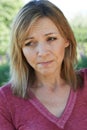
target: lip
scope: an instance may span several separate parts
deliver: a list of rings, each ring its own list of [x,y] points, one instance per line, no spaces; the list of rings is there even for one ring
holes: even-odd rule
[[[52,63],[54,61],[52,60],[50,61],[39,62],[38,64],[43,65],[48,65]]]

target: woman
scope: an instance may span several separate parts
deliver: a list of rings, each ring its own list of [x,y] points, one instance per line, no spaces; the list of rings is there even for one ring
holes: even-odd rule
[[[76,62],[76,41],[72,31],[65,17],[61,11],[54,5],[50,2],[45,0],[41,0],[37,1],[32,1],[28,3],[20,10],[15,19],[13,23],[12,29],[11,40],[11,52],[10,56],[11,62],[11,79],[9,83],[0,88],[0,126],[1,130],[59,130],[63,129],[64,130],[87,130],[87,97],[86,99],[87,91],[86,83],[87,79],[87,70],[85,69],[79,71],[75,71],[74,67]]]

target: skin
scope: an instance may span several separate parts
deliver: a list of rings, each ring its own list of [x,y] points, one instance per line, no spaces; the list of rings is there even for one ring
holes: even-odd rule
[[[61,65],[64,58],[65,50],[67,46],[68,48],[69,43],[67,40],[62,37],[59,31],[55,25],[49,18],[45,17],[44,18],[38,19],[32,26],[29,32],[29,34],[27,38],[25,40],[22,50],[25,57],[29,64],[34,68],[37,78],[37,87],[36,89],[32,89],[33,92],[40,101],[46,106],[49,111],[55,115],[60,116],[64,109],[69,95],[70,90],[70,86],[67,85],[65,81],[61,78],[60,74],[61,70]],[[57,105],[58,103],[58,107]]]
[[[65,49],[69,44],[67,40],[64,40],[64,39],[60,34],[57,28],[51,20],[47,18],[43,18],[38,20],[37,19],[37,23],[36,21],[31,28],[29,33],[29,37],[26,38],[23,48],[23,53],[28,62],[34,69],[39,80],[40,79],[47,78],[48,80],[48,76],[52,77],[53,78],[57,76],[60,80],[60,77],[61,65],[64,57]]]

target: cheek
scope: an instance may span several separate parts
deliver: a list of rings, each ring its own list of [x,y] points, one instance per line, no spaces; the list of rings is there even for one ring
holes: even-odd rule
[[[23,48],[23,53],[27,61],[29,62],[32,56],[31,55],[31,54],[27,48]]]
[[[64,59],[65,52],[65,48],[63,47],[59,47],[57,50],[56,48],[54,52],[55,58],[55,60],[58,66],[62,66],[61,65]]]
[[[59,57],[62,58],[64,57],[65,51],[65,47],[63,45],[59,45],[54,48],[54,52],[57,58],[58,57],[59,59]]]
[[[28,48],[24,48],[23,51],[23,53],[28,63],[32,66],[34,64],[35,64],[36,59],[35,54],[34,52],[29,50]]]

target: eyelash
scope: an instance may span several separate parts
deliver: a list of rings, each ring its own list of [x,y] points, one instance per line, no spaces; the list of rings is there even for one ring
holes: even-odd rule
[[[53,41],[58,39],[55,37],[50,37],[46,40],[49,41]]]
[[[33,46],[30,44],[33,44],[32,40],[31,42],[28,42],[24,45],[27,46]]]
[[[49,41],[54,41],[58,39],[55,37],[49,37],[46,39],[49,43]],[[29,42],[28,42],[24,45],[27,46],[32,46],[32,44],[36,43],[32,41]]]

